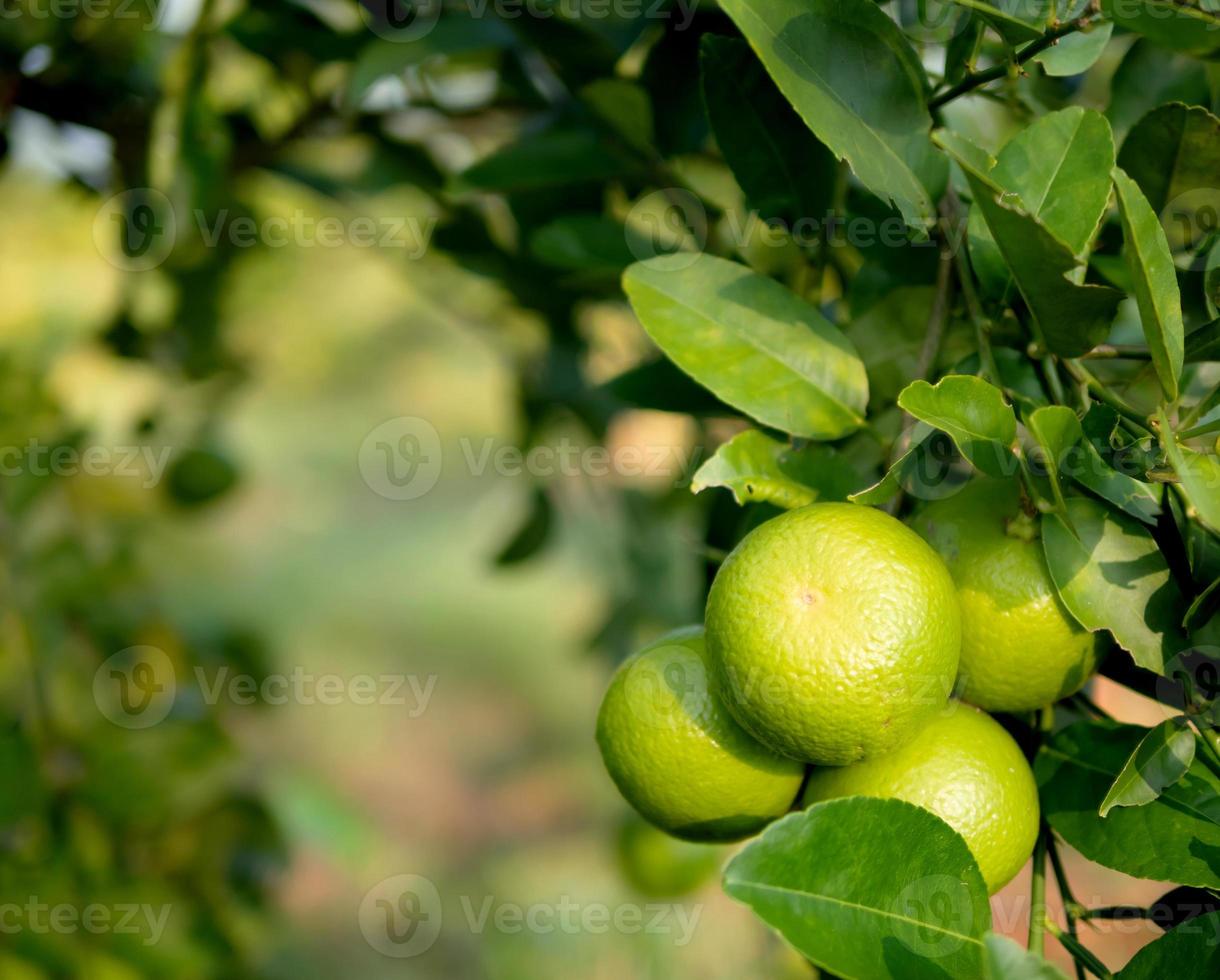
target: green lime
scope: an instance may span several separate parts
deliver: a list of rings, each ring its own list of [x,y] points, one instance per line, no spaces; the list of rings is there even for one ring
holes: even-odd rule
[[[597,721],[597,738],[605,766],[624,797],[651,823],[676,836],[695,841],[727,841],[747,837],[789,810],[798,793],[805,768],[800,763],[777,756],[749,736],[726,710],[709,669],[702,627],[692,627],[669,634],[625,661],[616,672],[604,697]]]
[[[708,641],[729,708],[748,731],[781,754],[817,764],[843,765],[891,751],[906,742],[924,721],[946,703],[956,675],[960,645],[959,614],[952,580],[938,556],[912,530],[879,510],[850,504],[824,503],[785,513],[750,532],[722,565],[711,590],[706,612]]]
[[[721,849],[716,846],[676,839],[633,814],[622,825],[618,838],[619,863],[625,877],[638,892],[651,897],[677,897],[694,891],[715,875],[721,861]]]
[[[811,775],[801,803],[806,806],[819,801],[857,795],[901,799],[934,812],[962,835],[976,860],[991,893],[996,892],[1016,875],[1032,852],[1039,828],[1039,802],[1034,776],[1019,746],[996,720],[969,705],[954,701],[949,708],[929,722],[907,745],[889,755],[843,768],[816,769]]]
[[[1063,607],[1049,573],[1040,540],[1040,519],[1023,513],[1016,482],[978,478],[953,497],[930,504],[913,521],[914,528],[942,555],[956,583],[962,618],[962,647],[959,685],[962,698],[989,711],[1030,711],[1078,691],[1097,667],[1096,647],[1093,635],[1081,628]]]

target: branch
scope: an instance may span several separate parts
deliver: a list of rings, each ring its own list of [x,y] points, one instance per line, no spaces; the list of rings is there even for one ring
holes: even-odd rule
[[[966,75],[960,82],[930,100],[929,108],[934,110],[979,87],[1006,76],[1012,65],[1019,67],[1058,42],[1060,38],[1076,32],[1088,26],[1096,15],[1091,11],[1077,19],[1056,27],[1021,50],[1011,62],[994,66],[988,69]]]

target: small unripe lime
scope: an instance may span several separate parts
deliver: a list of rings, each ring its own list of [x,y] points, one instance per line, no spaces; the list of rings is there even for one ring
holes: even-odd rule
[[[933,812],[962,835],[976,860],[991,894],[1015,877],[1031,854],[1039,829],[1039,803],[1035,779],[1019,746],[995,719],[968,705],[955,701],[951,708],[932,720],[907,745],[890,755],[846,767],[813,770],[801,804],[856,795],[901,799]]]
[[[954,496],[931,504],[914,519],[913,526],[943,557],[955,581],[962,617],[962,647],[959,686],[962,699],[990,711],[1018,712],[1036,709],[1078,691],[1097,667],[1095,638],[1075,621],[1061,603],[1047,566],[1041,540],[1041,518],[1022,511],[1016,481],[976,479]]]
[[[843,765],[890,751],[909,740],[921,724],[947,702],[957,670],[960,643],[959,612],[952,580],[938,555],[908,527],[879,510],[851,504],[823,503],[791,511],[760,526],[745,537],[720,568],[707,604],[708,643],[731,711],[752,735],[786,756],[818,764]]]
[[[703,628],[693,627],[667,635],[625,661],[613,677],[598,715],[596,736],[606,768],[626,800],[650,822],[676,836],[695,841],[727,841],[747,837],[789,810],[799,791],[805,768],[799,763],[776,755],[745,732],[724,707],[714,676],[709,673]]]

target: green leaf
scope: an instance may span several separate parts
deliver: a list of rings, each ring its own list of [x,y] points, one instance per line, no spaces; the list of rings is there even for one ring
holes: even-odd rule
[[[794,435],[817,439],[837,439],[860,427],[869,392],[865,369],[850,341],[809,304],[778,283],[733,262],[707,255],[665,255],[632,265],[624,274],[623,286],[644,329],[675,364],[725,402],[769,426]]]
[[[1089,860],[1137,877],[1215,888],[1220,886],[1220,779],[1198,758],[1181,780],[1165,789],[1160,797],[1143,806],[1114,808],[1103,820],[1098,811],[1110,788],[1148,729],[1138,726],[1084,720],[1055,734],[1037,755],[1034,767],[1045,817],[1057,834]]]
[[[1040,956],[1024,948],[1010,938],[994,933],[988,933],[985,938],[986,954],[984,979],[989,980],[1067,980],[1064,974]]]
[[[1043,521],[1043,544],[1050,572],[1064,605],[1084,627],[1092,631],[1108,629],[1141,667],[1162,674],[1165,663],[1188,644],[1178,628],[1185,605],[1155,540],[1144,526],[1087,498],[1071,498],[1066,501],[1071,528],[1055,514],[1046,515]]]
[[[1220,205],[1220,190],[1217,186],[1217,175],[1220,171],[1220,119],[1201,106],[1190,106],[1177,102],[1157,107],[1142,117],[1127,136],[1118,159],[1119,166],[1137,183],[1161,221],[1172,253],[1177,254],[1197,245],[1202,234],[1215,225],[1216,210]]]
[[[507,146],[476,162],[454,178],[452,189],[456,194],[471,190],[511,192],[563,186],[582,183],[596,183],[640,171],[640,164],[606,138],[589,129],[558,129],[528,136]]]
[[[1220,934],[1220,912],[1214,911],[1183,922],[1160,938],[1144,946],[1117,975],[1117,980],[1165,980],[1169,978],[1200,978],[1220,975],[1220,944],[1215,940]]]
[[[530,251],[540,262],[553,267],[574,271],[618,275],[636,259],[631,244],[634,231],[618,222],[600,215],[566,215],[536,230],[530,239]],[[649,244],[641,241],[637,247],[645,250]]]
[[[990,909],[983,879],[964,841],[946,824],[928,811],[900,801],[854,797],[821,803],[775,822],[731,860],[724,874],[724,891],[746,904],[819,968],[844,976],[912,980],[980,977],[983,963],[983,936],[990,927]]]
[[[1184,329],[1176,271],[1165,234],[1156,215],[1136,183],[1118,167],[1113,174],[1125,239],[1125,250],[1144,333],[1161,386],[1167,400],[1172,401],[1178,397],[1180,376],[1183,364]]]
[[[868,190],[897,207],[910,225],[923,229],[936,221],[935,199],[941,192],[948,172],[930,141],[931,118],[926,103],[924,69],[897,25],[870,0],[721,0],[720,5],[738,26],[786,98],[809,127],[839,159],[845,159]]]
[[[1104,15],[1120,26],[1134,33],[1141,34],[1165,48],[1197,55],[1206,55],[1220,48],[1220,17],[1198,6],[1166,0],[1101,0],[1101,8]]]
[[[1205,298],[1209,314],[1213,317],[1220,317],[1220,237],[1218,237],[1204,258],[1204,284]],[[1218,322],[1213,320],[1213,327]]]
[[[1077,466],[1074,460],[1070,474],[1077,483],[1145,523],[1154,524],[1160,512],[1160,496],[1153,486],[1115,468],[1101,453],[1109,454],[1112,449],[1110,439],[1118,423],[1117,413],[1110,407],[1095,402],[1090,408],[1081,423],[1086,438],[1079,445],[1083,455]]]
[[[854,316],[844,331],[860,353],[870,381],[870,413],[892,407],[898,395],[919,372],[920,359],[926,339],[928,321],[936,298],[935,288],[929,285],[894,288],[860,315]],[[949,367],[975,348],[973,331],[964,323],[950,318],[943,334],[935,367]]]
[[[947,375],[934,386],[925,381],[918,380],[909,385],[898,397],[899,406],[916,418],[948,434],[963,455],[980,471],[995,477],[1011,476],[1015,468],[1013,450],[1016,440],[1016,419],[1012,408],[1005,400],[999,389],[978,377],[963,375]]]
[[[1106,112],[1117,134],[1129,132],[1139,119],[1162,104],[1178,101],[1188,104],[1207,105],[1211,102],[1206,67],[1197,60],[1162,48],[1141,37],[1128,51],[1121,61],[1111,83],[1111,96]],[[1120,165],[1127,168],[1120,158]]]
[[[539,489],[532,494],[530,509],[518,529],[493,560],[496,567],[507,567],[525,562],[540,552],[546,545],[551,536],[554,514],[550,500],[546,493]]]
[[[996,244],[1039,326],[1050,350],[1062,356],[1077,357],[1106,339],[1124,293],[1104,286],[1078,284],[1081,263],[1068,245],[1057,238],[1042,222],[1028,212],[991,178],[986,154],[961,136],[939,130],[935,137],[963,169]]]
[[[1087,29],[1060,38],[1056,44],[1036,55],[1033,60],[1041,64],[1048,75],[1055,77],[1069,77],[1084,73],[1096,63],[1104,52],[1113,32],[1113,22],[1103,21]]]
[[[882,506],[894,498],[901,490],[915,498],[925,500],[940,499],[954,493],[969,480],[972,471],[962,461],[951,439],[947,435],[920,421],[912,430],[910,447],[886,472],[877,483],[848,497],[850,501],[870,506]]]
[[[1169,462],[1181,481],[1182,489],[1191,505],[1203,523],[1220,534],[1220,462],[1215,455],[1199,453],[1179,445],[1171,433],[1166,433],[1162,441]]]
[[[344,98],[348,108],[357,106],[376,81],[387,76],[399,76],[409,68],[431,59],[509,47],[514,42],[513,33],[502,21],[492,18],[455,15],[440,17],[427,33],[406,43],[388,39],[374,39],[363,47],[353,63]]]
[[[846,460],[829,447],[811,446],[798,450],[757,430],[746,430],[719,447],[714,455],[700,466],[692,481],[691,491],[698,493],[710,487],[724,487],[730,490],[739,505],[762,500],[790,510],[819,500],[844,500],[851,491],[859,487],[860,477]]]
[[[1047,16],[1053,6],[1034,0],[996,0],[992,2],[985,0],[952,0],[956,4],[974,12],[1012,46],[1036,39],[1044,33]]]
[[[834,155],[814,136],[778,90],[747,43],[738,39],[708,34],[703,37],[701,48],[701,76],[707,115],[719,147],[753,209],[764,219],[783,218],[791,222],[804,218],[822,219],[830,208],[835,170]]]
[[[1069,453],[1084,438],[1080,422],[1072,410],[1064,406],[1045,406],[1037,409],[1026,417],[1025,424],[1045,454],[1045,465],[1047,476],[1051,482],[1056,501],[1061,508],[1065,506],[1059,475],[1061,469],[1070,466]]]
[[[1165,721],[1149,731],[1133,752],[1108,792],[1099,809],[1099,815],[1104,819],[1114,807],[1139,806],[1146,805],[1159,797],[1166,788],[1176,783],[1185,775],[1194,759],[1196,746],[1195,733],[1183,715]]]
[[[1042,116],[1006,143],[999,153],[989,176],[997,186],[1016,195],[1023,210],[1035,218],[1079,257],[1084,257],[1106,210],[1110,195],[1110,174],[1115,162],[1115,147],[1109,123],[1100,113],[1074,106]]]
[[[1184,359],[1186,363],[1193,363],[1220,360],[1220,320],[1215,320],[1192,331],[1185,339]]]
[[[648,93],[639,85],[619,78],[602,78],[584,86],[578,93],[581,99],[591,110],[632,148],[646,154],[655,154],[652,106]]]

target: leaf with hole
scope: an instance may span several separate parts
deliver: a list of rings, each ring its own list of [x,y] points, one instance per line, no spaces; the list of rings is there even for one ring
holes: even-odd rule
[[[788,509],[804,506],[818,500],[845,500],[848,494],[860,486],[861,479],[844,457],[829,447],[812,445],[797,449],[756,430],[746,430],[721,446],[695,473],[691,487],[692,492],[699,493],[711,487],[729,488],[738,504],[760,501]]]

